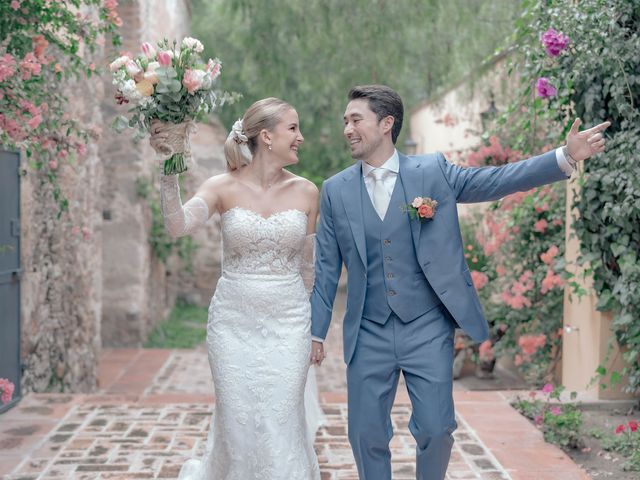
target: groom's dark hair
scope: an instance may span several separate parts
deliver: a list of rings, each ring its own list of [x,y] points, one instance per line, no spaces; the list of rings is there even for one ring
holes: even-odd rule
[[[357,99],[366,99],[371,110],[376,114],[379,121],[388,116],[394,116],[394,123],[392,129],[392,142],[395,144],[402,128],[404,111],[403,103],[399,94],[389,87],[384,85],[365,85],[363,86],[356,86],[352,88],[348,94],[348,100],[351,101]]]

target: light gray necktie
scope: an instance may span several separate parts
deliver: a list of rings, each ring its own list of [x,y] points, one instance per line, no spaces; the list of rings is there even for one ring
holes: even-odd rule
[[[388,174],[388,170],[380,168],[377,168],[369,172],[373,180],[372,199],[374,207],[381,219],[384,219],[389,203],[389,196],[384,184],[384,181]]]

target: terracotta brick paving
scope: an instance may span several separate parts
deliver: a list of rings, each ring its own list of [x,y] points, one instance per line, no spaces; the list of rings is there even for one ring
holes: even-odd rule
[[[151,479],[174,478],[185,459],[200,455],[204,447],[214,398],[205,349],[201,347],[194,350],[105,350],[101,356],[100,391],[93,395],[30,394],[16,407],[0,417],[0,478],[8,480],[63,479]],[[544,479],[581,480],[590,478],[560,450],[543,442],[540,432],[510,407],[506,393],[464,391],[458,384],[454,393],[459,423],[447,478],[451,480]],[[327,423],[317,432],[316,443],[323,480],[356,480],[357,476],[346,432],[346,394],[339,322],[335,322],[326,343],[328,358],[316,374]],[[391,443],[394,480],[415,479],[414,455],[415,447],[407,427],[410,405],[404,386],[400,385],[392,413],[395,435]]]

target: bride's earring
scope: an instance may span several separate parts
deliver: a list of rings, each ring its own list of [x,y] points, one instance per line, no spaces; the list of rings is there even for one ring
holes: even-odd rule
[[[268,148],[271,152],[272,151],[272,147],[269,143]]]

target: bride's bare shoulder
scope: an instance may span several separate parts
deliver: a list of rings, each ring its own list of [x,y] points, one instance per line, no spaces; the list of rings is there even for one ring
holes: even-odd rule
[[[289,176],[288,182],[290,182],[291,187],[296,189],[300,191],[306,195],[313,196],[318,196],[318,188],[314,183],[307,179],[289,172],[290,178]]]
[[[218,191],[222,188],[228,187],[230,185],[235,181],[232,176],[230,172],[226,172],[221,174],[215,175],[209,178],[202,183],[202,188],[208,189],[212,188],[218,190]]]

